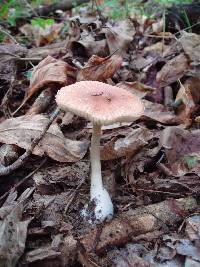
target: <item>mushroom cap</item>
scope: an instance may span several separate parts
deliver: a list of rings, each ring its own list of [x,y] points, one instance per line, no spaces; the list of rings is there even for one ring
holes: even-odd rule
[[[117,122],[124,122],[133,121],[138,118],[143,114],[144,108],[143,104],[139,98],[124,89],[114,86],[109,85],[101,82],[95,81],[80,81],[68,86],[61,88],[58,92],[56,96],[56,101],[58,105],[62,110],[69,111],[79,116],[81,116],[89,120],[95,124],[108,125]]]

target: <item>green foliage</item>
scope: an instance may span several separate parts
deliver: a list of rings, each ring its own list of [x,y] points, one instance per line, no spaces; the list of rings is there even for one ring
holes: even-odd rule
[[[24,76],[30,80],[32,76],[32,70],[31,70],[24,72]]]
[[[4,41],[5,36],[6,35],[0,32],[0,43]]]
[[[169,6],[170,5],[187,4],[193,3],[192,2],[192,0],[156,0],[157,3],[163,5]]]
[[[35,18],[31,20],[31,25],[34,26],[39,26],[41,28],[45,29],[46,26],[50,26],[54,24],[55,22],[55,20],[53,19],[45,19],[38,17],[39,18]]]
[[[22,16],[23,10],[23,9],[18,1],[14,0],[10,0],[8,1],[3,1],[3,2],[0,6],[0,22],[3,21],[7,22],[9,25],[14,26],[16,25],[16,19],[21,16]]]
[[[8,24],[8,26],[16,26],[16,20],[21,17],[22,19],[24,15],[26,15],[26,18],[32,10],[34,8],[35,8],[44,3],[44,0],[30,0],[32,1],[26,0],[7,0],[9,1],[4,0],[0,0],[0,23],[3,23],[4,25]],[[59,0],[52,0],[48,2],[52,3],[51,4],[58,1]]]
[[[198,161],[198,157],[194,155],[188,155],[184,157],[184,161],[188,168],[189,169],[190,169],[194,168]]]

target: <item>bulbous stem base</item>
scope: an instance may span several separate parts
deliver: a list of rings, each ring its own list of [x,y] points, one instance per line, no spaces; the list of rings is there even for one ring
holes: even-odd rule
[[[100,144],[101,130],[101,126],[94,123],[93,127],[93,131],[91,141],[91,149],[90,153],[91,159],[91,178],[90,197],[91,201],[94,201],[96,206],[95,207],[95,215],[96,219],[102,221],[106,219],[107,218],[112,218],[113,214],[113,205],[110,197],[108,192],[107,191],[103,186],[101,170],[100,153]]]

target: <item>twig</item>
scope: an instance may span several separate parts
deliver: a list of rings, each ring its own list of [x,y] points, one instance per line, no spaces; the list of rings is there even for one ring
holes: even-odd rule
[[[12,164],[8,166],[5,167],[3,166],[0,167],[0,176],[7,175],[11,173],[13,171],[17,169],[23,165],[24,165],[26,161],[27,161],[29,157],[32,153],[33,150],[39,142],[44,136],[49,128],[51,124],[57,116],[59,112],[59,108],[56,108],[56,109],[51,116],[48,123],[47,124],[44,128],[42,132],[40,133],[39,137],[35,138],[32,143],[30,148]]]
[[[156,190],[150,189],[136,188],[136,191],[143,191],[149,193],[156,193],[167,194],[175,196],[181,196],[184,194],[179,193],[175,193],[167,191]]]
[[[82,179],[78,185],[72,193],[68,198],[66,202],[67,204],[65,208],[65,211],[64,212],[66,213],[74,198],[78,190],[82,185],[84,183],[85,179]]]
[[[19,45],[19,44],[12,35],[10,35],[7,31],[3,30],[1,26],[0,27],[0,32],[1,32],[6,35],[13,40],[14,43]]]
[[[43,59],[41,58],[23,58],[11,53],[7,52],[0,52],[0,55],[9,55],[14,58],[21,61],[40,61]]]
[[[20,181],[9,190],[3,194],[0,198],[0,202],[1,201],[11,193],[11,191],[15,191],[18,187],[26,181],[35,173],[43,166],[47,159],[45,158],[35,170],[34,170],[26,176]]]
[[[164,36],[164,33],[163,36],[161,35],[162,36],[150,34],[143,34],[144,37],[157,38],[161,39],[160,38],[164,39],[162,38],[167,39],[175,39],[175,36],[171,35],[173,36]]]

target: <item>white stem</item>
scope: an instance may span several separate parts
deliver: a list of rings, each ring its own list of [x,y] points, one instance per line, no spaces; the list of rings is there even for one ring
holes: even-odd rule
[[[90,196],[91,200],[95,202],[95,211],[94,209],[95,216],[98,221],[103,221],[103,220],[112,218],[113,214],[113,206],[112,201],[107,191],[103,186],[101,171],[100,150],[100,148],[101,126],[99,125],[94,124],[93,126],[93,130],[91,142],[91,181]]]
[[[91,149],[90,153],[91,161],[91,186],[90,190],[91,198],[92,199],[96,196],[95,192],[103,189],[102,177],[101,172],[100,152],[100,145],[101,129],[101,125],[94,124],[93,127],[93,129],[91,141]]]

